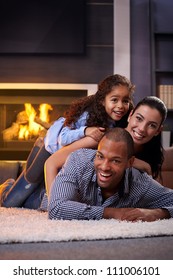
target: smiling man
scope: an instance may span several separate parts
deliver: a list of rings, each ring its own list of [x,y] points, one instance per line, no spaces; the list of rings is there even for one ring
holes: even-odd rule
[[[64,219],[68,220],[75,219],[108,219],[112,218],[121,220],[136,221],[140,220],[145,221],[151,221],[173,217],[173,190],[163,187],[150,176],[145,173],[131,167],[134,159],[134,146],[132,137],[127,131],[121,128],[115,128],[108,131],[103,137],[99,143],[97,151],[90,149],[81,149],[72,153],[68,158],[64,166],[57,176],[52,186],[49,198],[48,210],[50,219]]]

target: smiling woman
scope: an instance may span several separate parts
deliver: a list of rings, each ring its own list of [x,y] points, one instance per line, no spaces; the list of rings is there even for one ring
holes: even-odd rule
[[[154,96],[147,96],[138,103],[132,112],[129,117],[127,129],[131,135],[134,141],[135,151],[135,156],[140,159],[146,162],[150,165],[153,177],[156,178],[160,176],[161,168],[164,158],[163,154],[163,150],[161,138],[161,133],[163,126],[163,124],[167,116],[167,108],[162,100]]]
[[[139,145],[144,144],[150,141],[153,137],[153,136],[157,136],[161,131],[161,122],[162,118],[158,110],[153,108],[152,108],[147,105],[144,105],[135,110],[135,112],[130,114],[129,119],[130,121],[128,127],[127,125],[127,129],[131,134],[133,138],[135,145],[137,151],[138,144]]]

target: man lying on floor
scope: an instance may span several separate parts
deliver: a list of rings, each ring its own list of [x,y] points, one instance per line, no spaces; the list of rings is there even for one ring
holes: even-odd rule
[[[81,149],[72,153],[68,158],[64,166],[56,178],[51,188],[49,197],[48,212],[50,219],[64,219],[69,220],[73,219],[84,220],[94,219],[98,220],[103,218],[108,219],[112,218],[121,220],[134,221],[142,220],[147,222],[173,217],[173,190],[164,187],[154,180],[147,174],[131,167],[134,159],[134,149],[133,140],[130,134],[125,130],[121,128],[114,128],[107,132],[100,141],[97,151],[90,149]]]

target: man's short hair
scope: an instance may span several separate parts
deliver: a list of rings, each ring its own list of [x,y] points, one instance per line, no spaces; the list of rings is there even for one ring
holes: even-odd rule
[[[127,146],[128,155],[128,159],[134,156],[134,144],[133,139],[129,132],[126,130],[122,128],[119,127],[108,129],[104,136],[108,139],[115,142],[125,142]]]

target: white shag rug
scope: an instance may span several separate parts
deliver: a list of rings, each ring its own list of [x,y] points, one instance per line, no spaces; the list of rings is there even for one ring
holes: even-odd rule
[[[18,243],[41,242],[54,242],[63,241],[86,240],[100,240],[124,238],[135,238],[157,236],[173,235],[173,218],[168,220],[163,220],[152,222],[139,222],[135,223],[129,222],[119,221],[112,219],[108,220],[104,219],[97,221],[80,221],[74,220],[70,221],[58,220],[49,220],[46,212],[40,212],[36,210],[32,210],[20,208],[6,208],[0,207],[0,244],[9,243]]]

